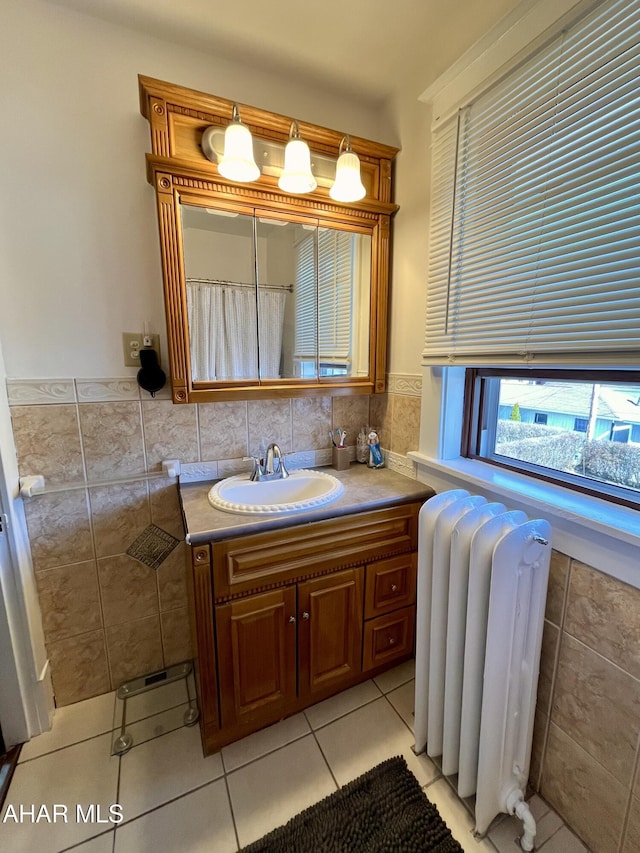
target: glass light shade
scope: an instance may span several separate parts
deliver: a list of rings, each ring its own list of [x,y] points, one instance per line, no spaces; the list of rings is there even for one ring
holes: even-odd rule
[[[260,170],[254,159],[252,136],[248,128],[237,120],[228,125],[225,131],[224,152],[217,169],[224,177],[237,182],[247,182],[254,181],[260,176]]]
[[[293,138],[289,140],[285,150],[283,172],[278,181],[279,188],[290,193],[301,194],[313,191],[317,186],[317,182],[311,171],[310,151],[307,143],[300,139]]]
[[[336,176],[333,184],[329,191],[330,197],[337,201],[346,202],[352,202],[360,200],[367,194],[360,176],[360,162],[358,156],[351,151],[345,151],[339,157],[336,166]]]

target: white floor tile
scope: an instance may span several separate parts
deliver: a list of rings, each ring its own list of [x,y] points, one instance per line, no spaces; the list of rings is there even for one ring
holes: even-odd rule
[[[415,678],[415,660],[411,659],[390,670],[389,670],[374,678],[375,682],[382,692],[386,694],[390,691]]]
[[[227,746],[222,749],[222,755],[225,771],[230,772],[310,733],[310,729],[303,713],[296,715],[248,736]]]
[[[73,853],[112,853],[114,841],[114,831],[109,831],[109,832],[82,844],[80,846],[73,848]]]
[[[550,806],[537,794],[535,794],[527,800],[532,815],[537,822],[546,814],[550,811]]]
[[[184,716],[189,707],[187,703],[173,707],[160,713],[144,718],[126,726],[125,732],[132,737],[134,746],[176,730],[184,726]],[[114,745],[120,736],[121,730],[117,729],[112,736],[112,741]]]
[[[412,732],[414,731],[414,712],[415,682],[412,680],[386,694],[387,698],[405,722]]]
[[[460,844],[466,853],[496,853],[493,844],[487,839],[476,839],[473,835],[474,821],[449,785],[443,778],[426,787],[425,792],[429,800],[436,805],[441,816],[451,831],[454,837]]]
[[[35,737],[30,741],[23,745],[19,759],[21,763],[53,751],[107,732],[111,730],[114,708],[115,694],[112,692],[56,709],[51,730]]]
[[[223,775],[222,761],[219,753],[203,758],[199,729],[195,727],[180,729],[135,747],[121,758],[120,790],[119,801],[123,808],[124,820],[128,821],[141,814]]]
[[[434,765],[425,755],[417,756],[412,752],[413,736],[383,696],[377,700],[320,729],[316,734],[319,744],[336,779],[341,786],[354,779],[386,759],[396,755],[403,755],[409,768],[414,774],[422,786],[433,780],[438,774]]]
[[[336,786],[313,736],[307,736],[228,775],[227,779],[240,845],[244,846],[259,838],[272,829],[287,822],[293,816],[336,790]]]
[[[346,690],[305,710],[305,715],[312,729],[317,729],[374,700],[380,698],[381,694],[373,681],[367,681]]]
[[[120,827],[116,831],[115,853],[185,853],[234,853],[237,849],[236,839],[225,781],[220,779]]]
[[[10,804],[17,808],[21,804],[26,808],[45,805],[52,814],[54,804],[67,807],[67,821],[60,820],[50,823],[45,820],[34,823],[25,820],[19,825],[6,821],[0,824],[0,849],[18,853],[33,853],[36,849],[54,853],[102,833],[109,825],[94,821],[86,823],[77,819],[77,805],[83,805],[86,814],[89,804],[100,805],[100,819],[108,821],[110,806],[116,804],[119,759],[110,755],[110,735],[106,734],[20,764],[16,769],[2,814],[7,815],[7,808]],[[93,817],[98,818],[96,809]]]
[[[560,830],[551,837],[540,849],[540,853],[589,853],[588,848],[564,825]]]
[[[523,826],[522,821],[518,820],[515,816],[507,816],[500,821],[496,826],[489,831],[489,838],[496,848],[499,853],[516,853],[520,848],[516,840],[522,836],[523,830]]]

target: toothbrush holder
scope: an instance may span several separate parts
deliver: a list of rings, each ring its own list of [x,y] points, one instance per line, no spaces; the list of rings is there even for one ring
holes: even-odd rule
[[[336,470],[345,470],[349,468],[350,464],[350,448],[346,447],[333,446],[332,451],[332,467]]]

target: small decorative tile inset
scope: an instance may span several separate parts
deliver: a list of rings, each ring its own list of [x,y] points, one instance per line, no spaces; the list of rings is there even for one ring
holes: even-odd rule
[[[177,545],[179,540],[167,532],[151,523],[133,542],[126,552],[130,556],[153,569],[157,569]]]

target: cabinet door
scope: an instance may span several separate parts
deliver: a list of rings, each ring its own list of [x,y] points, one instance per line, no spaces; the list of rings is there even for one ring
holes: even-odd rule
[[[295,586],[256,595],[237,601],[217,606],[216,610],[222,725],[226,726],[246,724],[253,727],[256,722],[272,723],[286,712],[286,705],[296,699],[296,659]]]
[[[359,567],[298,584],[299,655],[300,696],[311,696],[338,689],[354,680],[361,671],[363,605],[363,568]]]

